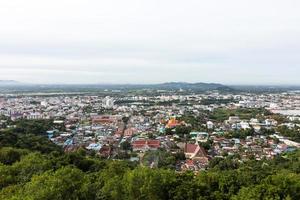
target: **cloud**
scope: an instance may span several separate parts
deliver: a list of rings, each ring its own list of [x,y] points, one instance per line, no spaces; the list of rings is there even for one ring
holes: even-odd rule
[[[255,0],[243,0],[212,1],[192,0],[184,2],[177,0],[152,1],[140,0],[114,0],[110,1],[82,0],[55,0],[49,1],[27,0],[1,1],[0,4],[0,27],[0,79],[14,79],[27,82],[76,82],[80,83],[101,82],[132,82],[199,81],[233,83],[291,83],[300,84],[296,76],[300,71],[300,59],[298,55],[300,50],[299,1],[295,0],[267,0],[263,1]]]

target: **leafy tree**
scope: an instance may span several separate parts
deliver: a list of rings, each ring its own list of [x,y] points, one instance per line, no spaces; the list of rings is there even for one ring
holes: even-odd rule
[[[230,131],[227,136],[227,137],[232,138],[246,139],[247,136],[253,136],[254,134],[254,129],[250,128],[252,129],[241,130],[238,130]]]
[[[169,128],[166,128],[165,131],[165,135],[173,135],[174,134],[173,129]]]
[[[102,160],[82,149],[72,153],[63,153],[60,148],[51,143],[46,137],[24,132],[17,133],[10,129],[0,132],[0,199],[94,199],[111,200],[118,199],[168,199],[179,200],[184,199],[212,200],[267,199],[289,199],[296,200],[300,199],[300,151],[278,155],[272,160],[264,160],[259,161],[253,160],[242,162],[232,155],[225,158],[213,158],[210,162],[209,169],[198,173],[188,172],[177,173],[173,170],[177,160],[184,159],[184,154],[175,155],[163,150],[146,152],[143,163],[149,165],[155,161],[157,167],[153,169],[146,167],[137,167],[137,163],[126,161]],[[181,132],[188,132],[180,126]],[[290,130],[283,129],[288,135]]]
[[[17,133],[29,134],[40,135],[46,135],[46,131],[47,131],[53,128],[54,124],[53,125],[53,120],[42,120],[44,119],[34,120],[21,119],[17,121],[16,122],[15,124],[16,128],[13,128],[13,131]]]
[[[39,153],[30,153],[22,158],[19,162],[15,162],[14,164],[10,166],[8,165],[4,165],[0,166],[0,188],[6,187],[12,184],[23,183],[25,183],[29,181],[33,175],[42,173],[52,168],[50,160],[49,160],[44,156]]]
[[[0,149],[0,162],[7,165],[10,165],[20,160],[22,156],[28,154],[29,152],[30,151],[20,149],[16,149],[11,147],[4,147]]]
[[[120,144],[122,150],[128,151],[132,149],[130,142],[128,142],[127,140],[123,142]]]
[[[295,200],[300,198],[300,175],[291,173],[282,172],[282,173],[274,175],[271,176],[263,180],[262,183],[253,187],[248,187],[242,188],[238,194],[232,199],[236,200],[243,199],[243,200],[258,199],[268,200],[269,199],[295,199]]]
[[[53,151],[63,152],[62,151],[61,147],[58,146],[53,143],[43,136],[39,136],[31,134],[27,134],[17,133],[13,132],[13,130],[6,130],[4,131],[0,131],[0,146],[5,147],[15,147],[23,149],[27,149],[35,151],[39,151],[43,153],[49,153]]]
[[[21,189],[11,199],[40,199],[51,200],[55,199],[56,200],[87,199],[91,199],[95,196],[89,192],[90,184],[89,180],[86,178],[84,173],[79,170],[75,168],[66,167],[60,169],[55,172],[49,171],[43,174],[36,176]]]
[[[280,126],[277,128],[277,132],[278,132],[283,136],[291,138],[291,140],[293,140],[297,142],[300,142],[300,129],[298,128],[291,128],[291,129],[286,126]]]
[[[150,200],[155,199],[169,199],[169,186],[173,184],[176,180],[173,172],[166,170],[152,170],[148,168],[142,168],[137,168],[132,171],[126,173],[123,179],[125,188],[124,190],[125,194],[125,199],[146,199]]]
[[[180,136],[182,137],[186,135],[189,135],[190,131],[191,133],[192,128],[187,126],[177,126],[175,130],[175,133]]]
[[[175,155],[172,154],[166,151],[161,149],[161,150],[154,151],[150,151],[146,152],[143,158],[143,164],[146,166],[152,166],[154,162],[154,166],[156,167],[170,169],[175,169],[176,159]]]

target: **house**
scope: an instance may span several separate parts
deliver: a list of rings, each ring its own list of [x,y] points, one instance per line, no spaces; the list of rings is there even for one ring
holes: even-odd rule
[[[255,132],[259,132],[261,130],[261,126],[259,125],[253,125],[253,128]]]
[[[214,127],[214,123],[210,121],[209,120],[206,124],[208,129],[213,129]]]
[[[183,123],[185,122],[182,122],[178,120],[177,121],[175,117],[172,117],[168,122],[166,126],[166,128],[175,128],[177,126],[185,124]]]
[[[133,142],[132,141],[132,145],[133,151],[142,151],[144,152],[150,150],[157,150],[160,146],[161,145],[159,140],[137,140]]]
[[[198,142],[207,142],[209,136],[207,132],[191,132],[190,135],[192,138],[193,139],[194,139]]]
[[[272,119],[266,119],[264,122],[266,126],[277,126],[278,122],[276,120]]]
[[[239,129],[237,130],[241,129],[241,124],[239,123],[235,123],[231,125],[231,129]]]
[[[251,128],[248,122],[244,121],[240,122],[240,125],[242,129],[247,130],[245,129],[250,129]]]
[[[228,120],[227,119],[227,123],[231,124],[238,123],[241,121],[239,117],[237,116],[230,116]]]
[[[25,115],[26,119],[33,120],[38,119],[42,119],[43,117],[41,113],[37,112],[33,112]]]
[[[102,147],[102,145],[100,144],[95,143],[91,143],[85,148],[89,150],[99,151]]]
[[[92,123],[95,124],[105,125],[109,125],[113,124],[117,122],[117,118],[114,116],[106,115],[102,115],[104,116],[93,116],[92,119]]]
[[[250,119],[250,123],[248,123],[252,126],[259,125],[259,120],[255,118],[251,118],[253,119]]]
[[[131,137],[138,131],[134,128],[127,128],[124,132],[124,136],[127,137]]]
[[[185,143],[184,151],[185,157],[189,159],[195,159],[203,157],[207,157],[207,154],[203,147],[200,146],[196,144],[191,144],[187,143],[186,145]]]

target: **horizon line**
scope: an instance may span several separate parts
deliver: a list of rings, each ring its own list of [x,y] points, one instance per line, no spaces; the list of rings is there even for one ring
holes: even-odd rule
[[[266,86],[270,87],[279,86],[286,86],[284,87],[291,86],[300,86],[300,83],[281,83],[283,84],[277,83],[231,83],[211,82],[207,82],[199,81],[195,82],[193,81],[189,82],[183,81],[175,81],[157,82],[147,83],[135,82],[131,82],[123,83],[125,82],[116,83],[102,82],[104,83],[97,82],[99,83],[92,83],[68,82],[62,83],[64,82],[58,83],[53,82],[51,83],[47,82],[43,83],[41,83],[26,82],[9,79],[11,80],[0,80],[0,84],[1,86],[1,82],[14,82],[10,84],[13,85],[61,85],[155,85],[171,83],[191,84],[197,84],[201,83],[206,84],[220,84],[226,86]],[[5,84],[9,86],[10,83]]]

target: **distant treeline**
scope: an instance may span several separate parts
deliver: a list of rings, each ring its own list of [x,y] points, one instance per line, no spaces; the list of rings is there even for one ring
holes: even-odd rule
[[[202,99],[201,102],[202,105],[207,105],[216,104],[218,105],[232,103],[236,103],[237,101],[233,99],[221,99],[210,98],[206,99]]]

